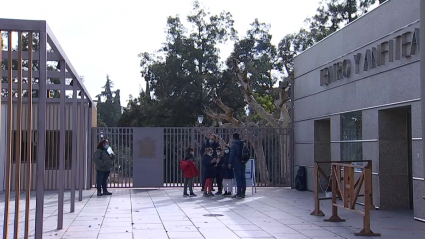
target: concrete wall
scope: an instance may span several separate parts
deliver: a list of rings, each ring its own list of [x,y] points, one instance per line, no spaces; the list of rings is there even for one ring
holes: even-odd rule
[[[317,44],[295,58],[294,110],[295,140],[295,172],[300,165],[308,167],[308,189],[313,190],[313,173],[315,120],[330,119],[331,123],[331,159],[338,162],[341,158],[341,125],[340,114],[353,111],[362,111],[363,122],[362,129],[363,160],[373,160],[373,178],[374,202],[375,206],[380,206],[379,147],[379,110],[405,106],[410,106],[412,114],[412,140],[414,199],[415,216],[419,218],[425,218],[425,202],[422,198],[425,194],[423,163],[421,148],[420,87],[420,72],[418,52],[414,55],[390,62],[388,52],[385,56],[385,64],[366,71],[363,70],[366,51],[375,48],[382,43],[394,39],[407,32],[411,32],[406,39],[411,39],[415,31],[419,26],[419,0],[390,0]],[[346,59],[351,60],[351,76],[321,86],[321,70]],[[360,65],[362,69],[356,74],[354,55],[361,53]]]

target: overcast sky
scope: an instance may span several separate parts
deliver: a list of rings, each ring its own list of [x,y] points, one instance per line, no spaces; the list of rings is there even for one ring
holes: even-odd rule
[[[114,88],[121,90],[121,103],[125,106],[129,95],[138,96],[139,86],[144,87],[145,83],[141,77],[138,54],[142,52],[152,52],[160,48],[165,39],[165,32],[166,20],[168,16],[179,15],[186,24],[186,16],[192,9],[192,0],[74,0],[70,1],[60,0],[14,0],[6,4],[1,4],[1,18],[40,20],[46,20],[79,75],[85,77],[85,85],[92,97],[99,94],[108,74],[115,84]],[[240,36],[244,36],[250,25],[256,18],[271,25],[272,42],[277,45],[284,35],[298,31],[301,27],[305,26],[304,19],[314,14],[319,4],[319,0],[200,0],[201,4],[207,7],[211,13],[218,14],[224,10],[231,13],[235,21],[235,28]],[[227,57],[233,46],[229,44],[221,49],[222,58]]]

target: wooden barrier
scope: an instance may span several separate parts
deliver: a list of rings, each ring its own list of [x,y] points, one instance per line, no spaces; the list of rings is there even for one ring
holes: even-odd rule
[[[373,206],[372,187],[372,163],[370,160],[361,162],[366,163],[366,166],[358,165],[352,165],[351,162],[333,162],[331,167],[332,173],[332,214],[330,218],[324,220],[331,222],[341,222],[346,221],[338,216],[338,207],[346,209],[363,215],[363,228],[359,233],[355,233],[356,236],[380,236],[380,234],[372,231],[370,227],[370,210],[376,208]],[[355,209],[356,203],[363,185],[364,183],[364,211],[358,210]],[[363,169],[355,183],[355,168]],[[337,203],[337,194],[342,195],[342,205]],[[343,169],[343,175],[341,175],[341,169]]]
[[[320,188],[319,182],[319,178],[321,177],[330,182],[332,181],[331,176],[332,175],[327,175],[324,171],[321,165],[325,164],[330,165],[336,161],[324,161],[320,162],[314,162],[314,196],[315,206],[314,210],[310,214],[310,215],[317,216],[325,216],[325,215],[320,209],[320,201],[323,200],[332,199],[332,197],[320,197],[319,194],[319,186]],[[341,199],[342,198],[339,192],[337,192],[339,199]]]

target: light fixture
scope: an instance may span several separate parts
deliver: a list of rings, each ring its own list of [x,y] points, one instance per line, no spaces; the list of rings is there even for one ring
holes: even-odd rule
[[[221,120],[218,121],[219,126],[223,126],[221,125],[223,124]]]
[[[201,124],[202,124],[203,120],[204,120],[204,116],[203,115],[199,115],[198,118],[198,123]]]

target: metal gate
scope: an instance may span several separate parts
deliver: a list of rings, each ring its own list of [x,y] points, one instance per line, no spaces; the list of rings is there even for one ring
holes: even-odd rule
[[[108,180],[108,187],[133,187],[133,128],[109,127],[99,127],[97,128],[93,128],[92,136],[93,142],[93,153],[96,149],[98,143],[104,139],[107,139],[116,157]],[[92,185],[95,186],[96,180],[96,174],[95,167],[93,167],[92,178]]]
[[[155,161],[143,162],[145,166],[154,171],[143,171],[143,173],[151,175],[162,175],[162,181],[161,186],[168,187],[183,186],[183,175],[178,164],[185,155],[186,148],[191,147],[195,148],[195,153],[196,163],[199,169],[201,166],[201,160],[200,149],[210,134],[217,134],[220,138],[220,144],[223,147],[231,141],[233,133],[238,132],[243,140],[245,140],[251,151],[250,156],[256,160],[256,174],[257,186],[289,186],[291,168],[290,163],[290,128],[233,128],[203,127],[167,127],[165,128],[154,128],[156,131],[145,131],[148,132],[157,132],[154,134],[162,134],[163,140],[158,140],[163,148],[163,154],[155,157],[163,160],[162,162],[151,164]],[[138,132],[137,139],[142,138],[139,134],[143,134],[144,130],[136,128],[114,128],[107,127],[103,128],[94,128],[93,137],[95,147],[101,139],[108,139],[112,148],[116,155],[116,162],[111,171],[109,182],[109,187],[133,187],[133,180],[134,160],[141,160],[137,156],[133,157],[135,151],[140,151],[140,148],[133,149],[133,139],[136,140],[133,132]],[[199,186],[201,176],[195,179],[195,186]],[[139,174],[142,173],[139,168]]]

